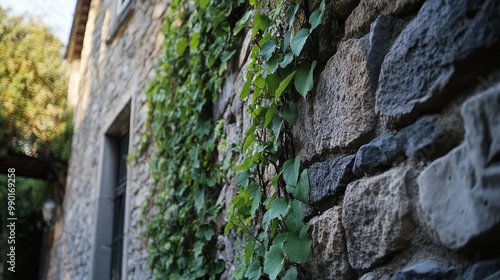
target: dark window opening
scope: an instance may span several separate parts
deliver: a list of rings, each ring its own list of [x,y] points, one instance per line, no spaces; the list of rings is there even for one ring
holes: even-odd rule
[[[118,144],[119,150],[117,177],[115,188],[114,210],[113,221],[112,257],[111,264],[111,280],[121,280],[122,265],[123,251],[124,229],[125,205],[125,196],[126,182],[127,168],[126,164],[128,151],[128,133],[120,139]]]

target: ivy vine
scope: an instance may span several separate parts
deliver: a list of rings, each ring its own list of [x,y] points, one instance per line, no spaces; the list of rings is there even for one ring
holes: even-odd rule
[[[149,217],[145,236],[149,242],[148,261],[157,279],[217,279],[224,269],[224,264],[212,257],[215,240],[215,219],[220,210],[216,203],[221,175],[221,166],[213,156],[221,135],[222,123],[214,124],[211,118],[211,105],[219,94],[228,62],[237,49],[237,41],[233,33],[232,16],[239,14],[235,10],[242,4],[243,0],[226,1],[222,0],[172,0],[169,5],[169,9],[163,31],[165,35],[165,52],[158,63],[157,72],[147,91],[148,116],[147,121],[148,133],[153,135],[155,147],[150,166],[154,182],[150,197],[144,205],[145,216]]]
[[[253,42],[246,80],[240,95],[252,120],[240,148],[244,158],[237,166],[236,184],[239,189],[231,204],[225,234],[232,230],[241,233],[241,244],[246,244],[238,256],[239,266],[232,274],[236,279],[296,279],[310,252],[312,240],[302,222],[301,202],[307,203],[309,199],[309,186],[307,170],[302,168],[300,158],[294,154],[290,131],[297,119],[297,99],[306,97],[313,87],[313,74],[316,64],[304,49],[309,43],[314,30],[321,24],[325,9],[323,0],[311,14],[306,3],[283,1],[263,1],[249,0],[250,8],[233,27],[233,23],[244,0],[171,0],[164,28],[165,40],[165,53],[159,61],[156,75],[147,91],[148,115],[147,122],[148,132],[153,135],[155,147],[151,162],[151,170],[154,180],[150,198],[144,206],[145,216],[150,218],[144,236],[149,240],[148,259],[157,279],[217,279],[224,270],[224,264],[214,259],[215,219],[221,208],[215,204],[226,163],[218,163],[214,154],[219,144],[224,142],[223,123],[213,124],[210,108],[220,92],[228,62],[237,50],[237,35],[252,20],[251,30]]]
[[[231,229],[243,233],[240,244],[245,244],[238,257],[239,266],[233,273],[233,277],[240,279],[256,279],[267,278],[295,279],[299,276],[300,266],[304,264],[310,253],[312,239],[302,221],[302,210],[301,203],[308,203],[310,191],[307,170],[302,168],[300,158],[294,154],[290,130],[297,120],[297,99],[306,97],[313,87],[313,73],[317,63],[304,50],[316,28],[322,23],[325,7],[324,0],[320,3],[318,8],[309,15],[308,2],[304,3],[283,1],[267,2],[262,7],[260,1],[249,0],[254,9],[252,37],[255,44],[252,49],[245,83],[240,94],[253,121],[245,134],[245,139],[241,146],[244,158],[237,168],[236,185],[240,188],[231,203],[228,222],[225,231],[227,235]],[[241,26],[248,20],[251,12],[247,12],[237,26]]]

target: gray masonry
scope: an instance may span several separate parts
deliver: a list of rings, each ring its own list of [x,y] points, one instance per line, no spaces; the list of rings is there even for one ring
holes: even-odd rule
[[[319,56],[315,76],[316,87],[307,99],[299,102],[299,117],[292,133],[295,150],[308,170],[312,193],[303,217],[313,238],[312,253],[303,270],[306,279],[500,279],[500,83],[500,4],[499,0],[453,1],[431,0],[328,0],[323,26],[318,28]],[[95,269],[103,269],[98,258],[106,255],[110,248],[104,236],[112,201],[104,188],[111,152],[106,141],[121,127],[128,127],[130,134],[130,151],[134,150],[143,131],[146,109],[144,91],[154,74],[155,64],[161,52],[161,34],[162,18],[167,7],[164,1],[134,1],[134,11],[110,41],[109,36],[115,28],[116,12],[113,0],[94,0],[90,9],[81,58],[72,62],[72,92],[76,97],[75,134],[62,220],[57,225],[49,279],[98,279]],[[153,276],[147,268],[147,243],[139,237],[144,228],[141,212],[151,181],[148,171],[149,153],[143,153],[130,164],[128,177],[123,272],[127,279],[149,279]],[[214,119],[224,119],[228,145],[242,140],[250,121],[238,94],[245,80],[251,39],[247,33],[232,68],[228,70],[222,94],[213,109]],[[224,236],[219,231],[217,256],[226,262],[227,271],[222,277],[228,280],[235,265],[234,235]],[[219,219],[219,230],[224,228],[230,201],[236,191],[234,180],[223,187],[218,202],[226,207]],[[218,159],[224,160],[229,151],[221,150]]]

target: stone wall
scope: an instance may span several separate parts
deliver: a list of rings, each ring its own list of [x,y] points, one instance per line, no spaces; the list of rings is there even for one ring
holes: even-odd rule
[[[76,102],[72,150],[62,218],[56,226],[54,245],[51,252],[51,264],[47,279],[91,279],[93,258],[92,253],[95,244],[98,195],[101,187],[100,178],[103,168],[103,144],[106,132],[120,112],[130,102],[131,109],[129,130],[130,136],[129,151],[134,151],[144,130],[144,123],[147,109],[145,91],[149,82],[153,78],[157,61],[162,52],[161,47],[163,40],[161,31],[164,15],[167,8],[165,1],[134,1],[133,9],[128,19],[121,24],[114,38],[111,37],[117,23],[116,0],[92,0],[89,13],[81,59],[71,62],[71,85],[69,94]],[[151,182],[148,170],[150,153],[144,153],[129,164],[127,182],[127,209],[124,246],[126,279],[151,279],[151,273],[147,268],[147,247],[143,239],[139,236],[146,226],[142,224],[141,210]]]
[[[304,217],[313,238],[312,253],[303,270],[304,279],[498,279],[500,267],[500,166],[500,3],[496,0],[457,1],[424,0],[328,0],[323,24],[318,30],[317,51],[319,59],[315,74],[316,88],[307,100],[300,101],[298,122],[293,131],[295,150],[308,168],[311,188],[310,203],[305,206]],[[81,60],[73,62],[71,95],[76,97],[75,132],[62,221],[57,224],[49,279],[90,279],[96,214],[104,135],[114,119],[127,103],[131,104],[130,151],[136,146],[142,133],[146,109],[144,91],[152,77],[162,44],[161,28],[166,7],[165,1],[136,1],[134,11],[113,39],[107,42],[116,22],[113,0],[93,0]],[[151,182],[148,170],[149,152],[130,163],[127,190],[128,198],[125,245],[125,279],[148,279],[152,276],[146,267],[146,244],[139,236],[144,229],[140,210]],[[251,40],[248,33],[237,57],[227,75],[223,92],[213,109],[214,119],[224,119],[228,147],[242,140],[250,121],[239,95],[244,82]],[[235,264],[234,236],[218,235],[218,256],[226,261],[228,271],[223,277],[228,279]],[[227,210],[236,190],[234,182],[223,187],[219,200]],[[229,151],[219,151],[219,160],[225,159]],[[222,213],[219,220],[222,229],[227,215]]]
[[[500,168],[500,2],[493,0],[466,1],[416,0],[329,0],[322,28],[318,32],[319,69],[316,74],[316,88],[306,101],[299,101],[299,119],[293,131],[295,149],[309,170],[311,192],[309,205],[305,207],[304,216],[314,241],[310,258],[304,267],[305,279],[500,279]],[[237,65],[228,75],[223,93],[214,110],[214,118],[224,118],[229,143],[236,143],[242,139],[249,122],[244,106],[238,96],[245,78],[249,39],[247,34]],[[226,260],[228,271],[234,268],[233,238],[219,235],[219,257]],[[235,191],[234,182],[224,187],[219,200],[228,204]],[[227,151],[220,151],[220,159],[225,158]]]

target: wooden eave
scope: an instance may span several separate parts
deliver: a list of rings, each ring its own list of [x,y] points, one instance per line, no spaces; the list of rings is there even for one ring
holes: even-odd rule
[[[71,61],[76,59],[80,59],[82,50],[85,32],[91,3],[91,0],[78,0],[76,5],[70,36],[65,56],[65,60]]]

